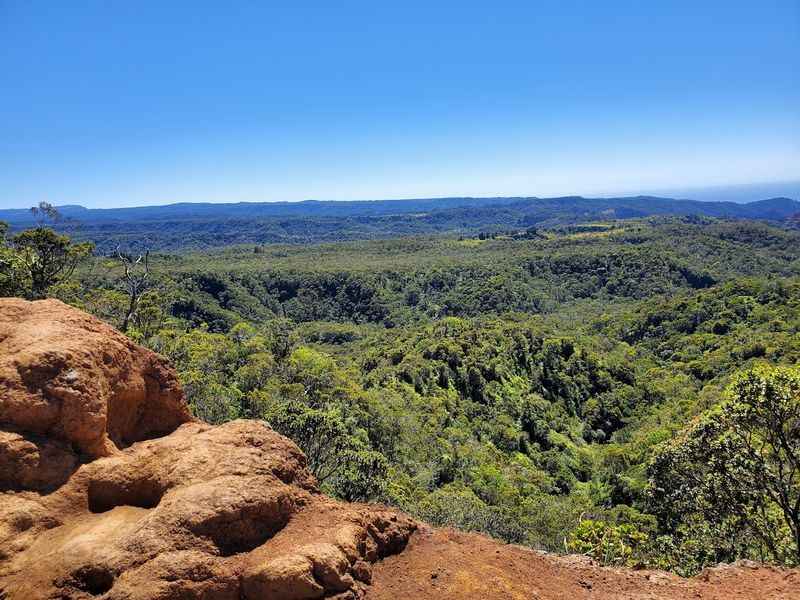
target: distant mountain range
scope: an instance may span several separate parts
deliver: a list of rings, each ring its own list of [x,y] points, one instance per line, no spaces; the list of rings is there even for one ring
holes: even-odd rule
[[[600,219],[625,219],[658,215],[693,215],[709,217],[781,221],[800,215],[800,202],[787,198],[774,198],[746,203],[697,201],[648,196],[609,198],[589,198],[569,196],[556,198],[514,197],[488,198],[453,198],[359,201],[320,201],[213,204],[209,203],[187,203],[129,208],[91,209],[76,205],[60,206],[59,210],[65,219],[58,227],[80,238],[94,240],[101,252],[119,245],[126,247],[142,245],[161,250],[216,247],[244,243],[306,243],[337,240],[448,233],[459,234],[574,223]],[[6,221],[16,230],[36,223],[28,209],[0,210],[0,221]]]
[[[634,193],[627,194],[617,193],[607,194],[611,196],[634,195],[646,195],[676,198],[685,198],[703,201],[726,201],[740,203],[750,202],[766,198],[781,197],[786,197],[800,200],[800,180],[794,181],[767,182],[740,184],[732,184],[712,186],[656,189],[648,190],[638,190]]]

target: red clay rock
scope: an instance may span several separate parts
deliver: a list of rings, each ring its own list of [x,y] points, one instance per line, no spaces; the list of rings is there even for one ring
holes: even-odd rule
[[[56,440],[40,439],[14,432],[0,431],[0,489],[27,489],[44,491],[52,486],[63,483],[72,472],[77,468],[78,460],[77,456],[67,444]]]
[[[101,321],[55,300],[31,301],[0,298],[0,422],[4,429],[65,442],[90,458],[105,456],[134,442],[168,433],[191,419],[174,372],[163,360],[153,353],[136,345],[129,339]],[[4,452],[6,461],[15,455]]]
[[[29,303],[17,300],[0,300],[0,600],[301,600],[317,598],[381,600],[615,598],[800,598],[800,573],[748,564],[711,569],[691,581],[664,573],[601,568],[587,560],[546,555],[472,534],[432,529],[385,507],[340,503],[321,495],[298,447],[262,422],[241,420],[213,427],[190,419],[173,371],[158,356],[139,348],[101,322],[55,301]]]
[[[402,547],[416,527],[414,521],[377,508],[337,503],[319,494],[298,447],[260,422],[242,420],[215,427],[189,422],[168,436],[137,443],[119,453],[82,465],[60,489],[46,495],[30,492],[7,493],[0,498],[9,511],[0,517],[7,525],[0,536],[0,584],[10,598],[86,598],[98,595],[109,600],[186,597],[197,598],[313,598],[360,590],[360,585],[352,575],[354,563],[366,560],[370,548],[378,549],[372,560]]]

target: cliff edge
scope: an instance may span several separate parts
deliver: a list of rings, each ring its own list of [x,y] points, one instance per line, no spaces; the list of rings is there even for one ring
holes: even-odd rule
[[[239,420],[213,427],[191,418],[173,369],[162,358],[138,346],[99,320],[54,300],[31,302],[0,298],[0,600],[68,599],[139,600],[163,599],[212,600],[394,599],[717,598],[800,598],[800,572],[747,564],[717,567],[688,580],[667,573],[603,568],[582,557],[558,557],[499,543],[482,536],[432,528],[385,507],[337,502],[321,494],[298,446],[258,421]]]

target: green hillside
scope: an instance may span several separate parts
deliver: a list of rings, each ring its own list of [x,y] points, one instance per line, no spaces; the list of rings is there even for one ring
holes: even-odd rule
[[[240,246],[209,252],[148,256],[149,275],[129,319],[128,334],[174,361],[195,414],[213,423],[241,417],[264,419],[300,444],[325,490],[349,500],[375,500],[398,506],[431,522],[485,532],[502,539],[547,550],[586,552],[605,562],[666,567],[689,574],[706,565],[744,557],[797,565],[796,520],[773,491],[788,481],[787,502],[794,502],[800,429],[797,367],[800,356],[800,233],[758,222],[675,217],[655,217],[537,228],[514,234],[401,238],[305,246]],[[47,292],[121,326],[131,305],[120,259],[94,258],[81,262],[74,277],[50,288]],[[786,446],[770,451],[795,470],[788,478],[758,479],[760,465],[736,434],[753,415],[740,408],[757,397],[763,410],[769,398],[784,398]],[[9,244],[3,256],[10,265],[19,249]]]

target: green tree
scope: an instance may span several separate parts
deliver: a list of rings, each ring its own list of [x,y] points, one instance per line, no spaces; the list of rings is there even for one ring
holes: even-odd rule
[[[687,538],[700,536],[706,539],[710,560],[729,560],[749,555],[788,564],[800,564],[800,370],[796,367],[761,367],[743,373],[733,381],[722,404],[705,414],[674,441],[658,452],[649,467],[648,502],[664,528]]]
[[[261,397],[262,415],[275,430],[292,439],[303,451],[307,458],[309,467],[323,488],[336,495],[349,501],[361,501],[373,499],[381,496],[385,486],[387,462],[383,455],[371,448],[364,432],[357,429],[351,419],[344,415],[340,407],[314,408],[299,402],[279,398],[290,390],[284,389],[283,394],[267,393]]]
[[[291,353],[279,379],[252,393],[250,402],[255,414],[267,420],[271,426],[297,443],[307,456],[309,467],[323,487],[333,494],[351,501],[381,498],[385,486],[387,462],[383,454],[375,450],[360,422],[365,418],[363,391],[329,356],[307,347],[299,347]],[[258,371],[259,365],[267,370],[275,368],[259,359],[252,363]]]
[[[24,231],[12,237],[9,246],[14,257],[12,275],[14,287],[18,292],[30,299],[39,299],[47,297],[50,288],[69,279],[80,261],[91,254],[94,246],[90,243],[73,243],[68,236],[59,234],[45,225],[45,221],[50,220],[54,222],[59,219],[58,211],[50,204],[43,202],[30,210],[38,219],[38,227]]]
[[[19,258],[17,254],[8,244],[7,238],[8,226],[5,222],[0,222],[0,296],[12,296],[19,295],[20,291],[20,279],[18,274],[19,264]]]

